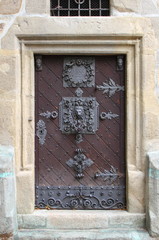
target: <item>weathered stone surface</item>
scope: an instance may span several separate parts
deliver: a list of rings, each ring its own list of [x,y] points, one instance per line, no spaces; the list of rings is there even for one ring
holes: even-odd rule
[[[147,202],[147,225],[149,229],[150,233],[153,237],[159,237],[159,151],[155,151],[157,152],[149,152],[148,155],[148,160],[147,179],[147,197],[148,195]]]
[[[5,56],[4,54],[3,56],[4,52],[0,52],[1,55],[0,60],[0,89],[1,99],[6,93],[8,94],[11,90],[12,97],[16,95],[15,94],[13,91],[15,91],[16,81],[15,82],[16,72],[16,57],[14,56],[7,55],[7,51]],[[7,96],[8,98],[8,95]]]
[[[117,229],[112,229],[110,230],[83,230],[85,231],[77,230],[73,230],[49,231],[37,230],[39,231],[32,230],[19,232],[19,236],[20,240],[150,240],[153,238],[150,238],[150,237],[146,231],[133,231],[122,229],[123,230]],[[157,238],[152,240],[158,240]]]
[[[135,214],[129,213],[125,211],[104,211],[100,210],[92,211],[87,210],[83,211],[77,210],[76,211],[64,210],[59,211],[59,210],[50,211],[46,210],[35,210],[34,213],[25,215],[26,214],[22,214],[18,215],[18,220],[19,228],[24,229],[39,229],[45,226],[46,229],[52,229],[56,230],[65,229],[70,229],[74,230],[76,229],[80,230],[97,229],[114,229],[114,228],[134,229],[145,228],[145,214]]]
[[[0,35],[3,30],[5,25],[4,23],[0,23]]]
[[[29,171],[29,170],[27,171],[20,171],[17,175],[17,179],[16,177],[17,183],[17,212],[20,213],[28,214],[29,213],[33,213],[34,209],[35,194],[34,189],[34,185],[32,181],[33,181],[33,171]]]
[[[151,19],[152,27],[153,27],[156,38],[158,41],[157,40],[158,47],[159,49],[159,30],[158,26],[159,22],[159,14],[157,18],[157,16],[155,17],[149,17],[150,21]]]
[[[54,214],[51,215],[51,213],[47,218],[47,228],[56,229],[99,229],[101,228],[106,229],[108,226],[108,220],[107,213],[103,211],[74,211],[72,212],[67,210],[65,211],[54,211]]]
[[[5,234],[0,234],[0,239],[3,240],[14,240],[15,239],[12,233],[3,233]]]
[[[128,229],[135,228],[133,229],[141,228],[145,228],[145,215],[141,214],[134,214],[130,215],[128,214],[124,216],[123,217],[121,213],[121,215],[115,214],[115,215],[110,217],[109,222],[109,226],[113,228],[125,228],[127,227]]]
[[[140,10],[140,2],[142,1],[138,0],[129,1],[125,0],[112,0],[111,3],[111,7],[113,7],[113,13],[114,11],[114,10],[121,13],[138,13]]]
[[[0,173],[7,172],[13,172],[13,160],[14,152],[12,147],[4,146],[0,145]]]
[[[11,233],[15,232],[14,231],[14,226],[13,219],[11,218],[7,218],[3,216],[3,219],[1,216],[0,223],[0,234]]]
[[[48,0],[38,0],[38,4],[36,0],[27,0],[26,3],[26,12],[29,14],[49,14],[50,16],[50,1]]]
[[[45,36],[52,36],[53,33],[54,36],[62,34],[67,35],[71,34],[80,35],[85,35],[90,34],[97,35],[95,34],[104,35],[118,35],[123,36],[134,35],[143,35],[150,31],[150,27],[151,21],[145,18],[136,17],[136,18],[127,17],[121,18],[123,17],[119,17],[113,18],[114,17],[104,18],[99,19],[97,18],[92,18],[91,21],[87,18],[80,18],[76,17],[72,18],[66,18],[65,21],[61,18],[55,18],[51,17],[49,18],[39,17],[18,17],[14,23],[11,29],[2,40],[2,48],[14,49],[18,47],[16,44],[17,42],[12,40],[16,37],[14,36],[23,34],[34,35]],[[149,38],[151,35],[151,46],[154,45],[154,36],[149,34]]]
[[[158,0],[142,0],[141,3],[141,15],[150,14],[150,15],[155,14],[159,14],[159,4]]]
[[[3,15],[9,14],[7,15],[12,14],[13,14],[17,13],[20,9],[22,1],[23,0],[1,0],[0,3],[0,14],[5,14]]]
[[[27,229],[36,229],[45,228],[46,226],[46,221],[45,217],[41,215],[40,216],[26,215],[28,214],[24,215],[23,214],[21,224],[17,225],[20,227],[18,228]]]
[[[16,212],[15,191],[15,183],[14,168],[14,164],[13,160],[14,154],[13,147],[9,146],[4,146],[0,145],[0,188],[2,191],[0,197],[1,195],[0,204],[0,213],[1,211],[0,220],[0,236],[5,235],[13,234],[16,230],[17,226],[16,216]]]
[[[145,127],[147,130],[145,134],[145,135],[147,138],[151,138],[153,139],[159,137],[159,127],[158,129],[159,121],[159,116],[151,113],[150,112],[144,115]]]
[[[154,0],[136,0],[132,1],[122,0],[113,0],[111,3],[112,10],[112,14],[115,15],[119,15],[121,16],[126,14],[127,15],[132,15],[136,14],[141,15],[146,15],[159,14],[159,5],[158,0],[152,1]]]
[[[15,114],[14,116],[15,108],[15,102],[11,100],[6,101],[4,100],[0,100],[0,113],[1,111],[0,120],[0,140],[1,144],[6,145],[11,145],[13,144],[13,140],[15,135]]]
[[[129,186],[131,186],[128,190],[129,197],[128,198],[129,211],[131,212],[142,213],[145,211],[144,194],[144,173],[140,171],[129,171],[129,172],[128,176]]]

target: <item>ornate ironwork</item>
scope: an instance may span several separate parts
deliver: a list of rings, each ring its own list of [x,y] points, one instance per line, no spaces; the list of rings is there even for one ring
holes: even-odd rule
[[[86,1],[84,0],[73,0],[77,3],[75,4],[82,4]]]
[[[47,209],[124,209],[126,204],[125,201],[125,196],[125,186],[111,186],[93,187],[79,186],[73,187],[69,186],[63,187],[37,186],[36,189],[36,207],[42,209],[46,208]]]
[[[98,128],[98,105],[99,105],[94,97],[81,97],[83,92],[81,89],[77,89],[76,92],[76,96],[79,96],[77,97],[65,97],[63,98],[61,103],[60,104],[60,112],[59,110],[60,116],[60,129],[63,133],[68,134],[94,134]]]
[[[66,57],[64,61],[63,80],[63,86],[66,87],[91,87],[95,86],[95,59],[91,57]]]
[[[57,111],[53,111],[51,112],[47,111],[43,113],[38,114],[41,116],[48,118],[56,119],[58,116],[58,112]]]
[[[76,174],[75,177],[78,179],[85,177],[84,176],[83,172],[86,168],[91,166],[94,162],[91,159],[87,158],[85,154],[83,153],[86,152],[82,149],[76,149],[76,153],[78,153],[72,158],[74,159],[70,158],[66,163],[67,165],[75,170]]]
[[[110,14],[110,5],[109,0],[51,0],[51,15],[54,16],[96,16],[109,16]]]
[[[124,67],[124,56],[122,55],[118,55],[117,58],[117,71],[123,71]]]
[[[36,55],[35,58],[35,67],[36,71],[42,71],[42,55]]]
[[[104,172],[99,172],[95,174],[95,178],[104,178],[102,179],[108,183],[106,184],[111,184],[113,183],[120,177],[117,171],[117,169],[112,166],[111,166],[110,170],[104,170]]]
[[[103,85],[97,85],[96,88],[97,89],[104,92],[102,93],[104,94],[108,94],[110,98],[112,96],[117,92],[122,91],[124,91],[124,86],[121,86],[115,83],[114,80],[113,81],[110,77],[109,82],[110,83],[104,82],[103,81]]]
[[[77,88],[76,92],[75,90],[75,95],[78,97],[82,97],[83,91],[81,88]]]
[[[116,118],[120,116],[117,114],[113,114],[110,110],[108,113],[104,112],[103,111],[100,115],[101,120],[109,119],[110,121],[112,118]]]
[[[46,139],[45,139],[47,132],[45,122],[43,120],[39,120],[37,123],[36,129],[37,127],[36,135],[39,139],[39,142],[42,146],[44,144]]]

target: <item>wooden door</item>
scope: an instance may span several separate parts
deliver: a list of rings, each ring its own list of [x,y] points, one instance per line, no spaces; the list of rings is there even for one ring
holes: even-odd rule
[[[36,199],[35,204],[37,208],[58,209],[122,209],[126,207],[125,186],[126,177],[125,170],[125,64],[125,59],[124,55],[117,56],[113,55],[107,56],[45,56],[35,55],[35,122],[36,126],[35,139],[35,175]]]

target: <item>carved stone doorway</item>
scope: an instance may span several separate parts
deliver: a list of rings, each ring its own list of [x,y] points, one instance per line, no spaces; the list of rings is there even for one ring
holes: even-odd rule
[[[36,200],[35,205],[37,208],[58,209],[126,209],[126,194],[125,188],[126,184],[125,155],[125,55],[96,56],[57,56],[35,55],[35,110],[36,114],[35,119],[36,125],[35,140],[35,156]]]

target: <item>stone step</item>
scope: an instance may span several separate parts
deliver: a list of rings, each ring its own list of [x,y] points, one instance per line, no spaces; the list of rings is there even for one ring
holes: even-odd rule
[[[85,231],[77,230],[66,230],[60,231],[48,230],[44,229],[34,230],[27,229],[25,230],[20,230],[16,239],[17,240],[152,240],[159,240],[159,238],[151,238],[146,230],[137,230],[129,231],[126,229],[121,229],[101,230],[88,230],[90,231],[84,230]]]
[[[78,230],[105,229],[109,230],[115,228],[119,228],[118,229],[122,228],[130,230],[137,229],[145,229],[145,214],[129,213],[126,211],[108,211],[98,210],[94,211],[88,210],[83,211],[77,210],[55,210],[51,211],[45,210],[36,210],[31,214],[24,214],[18,215],[18,223],[19,229],[37,229],[60,230]]]

